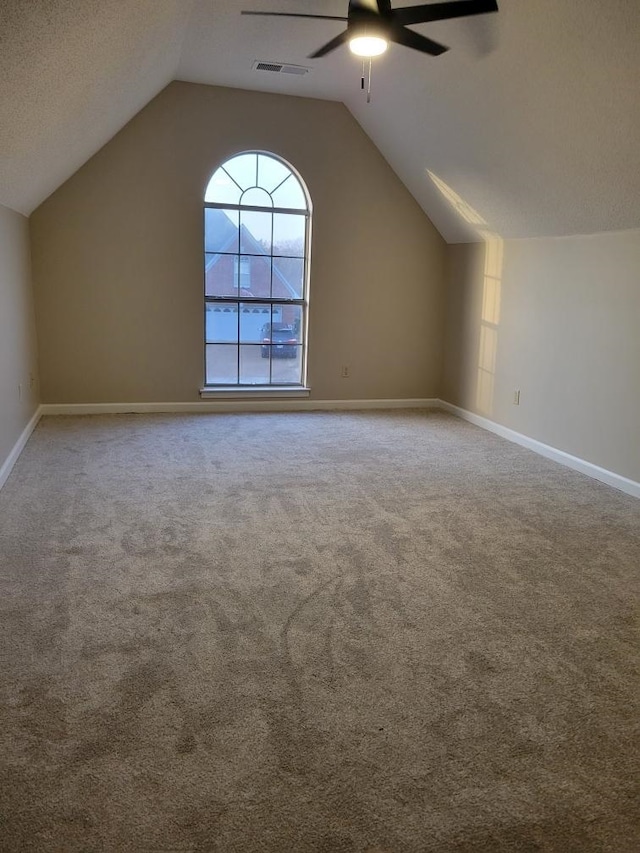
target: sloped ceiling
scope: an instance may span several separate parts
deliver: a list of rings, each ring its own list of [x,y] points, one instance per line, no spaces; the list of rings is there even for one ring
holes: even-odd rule
[[[175,76],[191,4],[182,0],[0,0],[0,203],[27,215],[80,167]]]
[[[346,15],[346,0],[33,0],[2,0],[0,18],[0,202],[28,214],[172,79],[344,101],[448,242],[472,240],[488,232],[507,237],[589,233],[640,227],[640,4],[635,0],[499,0],[499,14],[415,27],[452,48],[436,59],[392,45],[386,55],[374,61],[372,99],[368,105],[360,88],[360,63],[343,47],[325,59],[307,60],[308,54],[340,31],[340,22],[241,17],[239,8]],[[254,60],[294,63],[312,68],[304,77],[253,71]],[[416,5],[415,0],[402,0],[392,5]]]

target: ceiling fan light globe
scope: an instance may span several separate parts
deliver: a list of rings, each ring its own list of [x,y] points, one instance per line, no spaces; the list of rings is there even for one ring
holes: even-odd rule
[[[389,43],[383,38],[379,36],[356,36],[350,40],[349,45],[351,52],[358,56],[365,57],[370,57],[382,55],[387,49]]]

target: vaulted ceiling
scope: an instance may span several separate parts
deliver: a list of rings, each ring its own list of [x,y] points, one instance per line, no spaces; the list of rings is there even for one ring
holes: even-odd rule
[[[361,64],[343,47],[324,59],[308,60],[307,56],[342,29],[341,22],[240,16],[240,9],[346,15],[347,0],[2,0],[0,7],[0,203],[28,215],[173,79],[343,101],[449,243],[472,240],[485,232],[508,236],[569,235],[640,227],[640,4],[635,0],[501,0],[498,14],[414,27],[452,48],[437,59],[394,45],[373,66],[372,99],[369,105],[360,89]],[[255,60],[308,66],[312,70],[302,76],[253,70]],[[418,5],[414,0],[400,0],[392,6]]]

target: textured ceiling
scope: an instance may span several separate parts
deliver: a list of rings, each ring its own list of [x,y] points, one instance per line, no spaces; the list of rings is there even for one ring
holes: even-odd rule
[[[340,22],[241,17],[239,8],[345,15],[348,0],[35,0],[2,0],[0,7],[0,203],[28,213],[78,168],[171,78],[344,101],[448,242],[476,239],[483,230],[506,236],[561,235],[633,228],[640,226],[640,111],[638,104],[640,72],[640,4],[635,0],[500,0],[499,14],[415,27],[452,48],[436,59],[394,45],[373,65],[373,101],[367,105],[359,87],[361,66],[345,47],[324,59],[306,60],[308,54],[340,31]],[[312,71],[303,77],[252,71],[255,59],[309,65]],[[400,0],[392,5],[416,5],[415,0]]]
[[[0,203],[28,214],[82,165],[175,76],[184,32],[192,5],[184,0],[0,0]]]

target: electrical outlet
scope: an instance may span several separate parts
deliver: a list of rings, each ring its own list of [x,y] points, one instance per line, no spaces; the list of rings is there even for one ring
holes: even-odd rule
[[[349,378],[349,367],[344,365],[341,368],[341,377],[344,378]]]
[[[517,406],[521,405],[520,404],[520,389],[516,389],[514,392],[513,399],[513,404]]]

